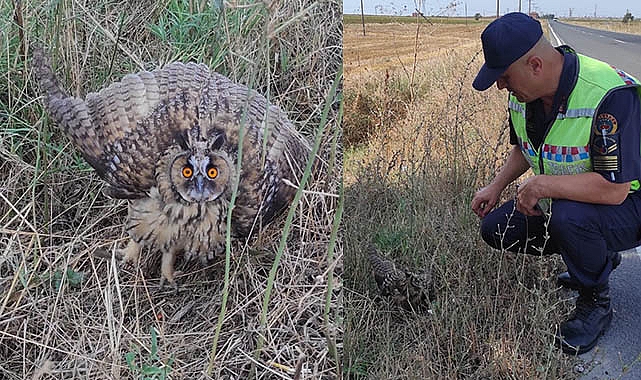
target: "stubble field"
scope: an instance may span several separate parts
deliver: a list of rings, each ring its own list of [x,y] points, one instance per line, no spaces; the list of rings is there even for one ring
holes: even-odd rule
[[[581,26],[598,29],[616,32],[632,34],[641,34],[641,20],[635,20],[625,23],[620,19],[564,19],[560,21]]]

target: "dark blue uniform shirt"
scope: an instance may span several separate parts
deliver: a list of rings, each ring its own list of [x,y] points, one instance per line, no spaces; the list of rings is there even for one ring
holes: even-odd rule
[[[611,182],[622,183],[641,178],[641,106],[636,88],[626,88],[609,93],[603,100],[595,116],[597,120],[597,130],[602,123],[602,128],[610,128],[606,141],[602,135],[593,130],[591,141],[594,172],[598,172]],[[578,76],[578,58],[573,50],[565,45],[557,48],[564,56],[564,62],[557,90],[553,103],[553,112],[546,116],[542,101],[538,99],[526,105],[526,132],[534,148],[538,150],[544,138],[546,130],[556,119],[557,113],[567,110],[567,101],[569,96],[574,89]],[[510,143],[518,146],[518,140],[510,119]],[[609,156],[608,161],[600,160],[599,156]]]

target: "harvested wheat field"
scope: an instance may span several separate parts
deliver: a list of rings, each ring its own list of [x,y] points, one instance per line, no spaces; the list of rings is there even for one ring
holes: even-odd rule
[[[344,52],[344,60],[346,80],[357,80],[358,76],[364,72],[379,72],[391,69],[412,69],[416,51],[417,64],[446,53],[454,47],[466,47],[471,49],[475,47],[477,43],[476,39],[485,24],[474,24],[469,26],[462,24],[428,24],[422,23],[418,29],[418,40],[416,39],[417,33],[417,25],[409,24],[367,24],[366,29],[366,36],[362,35],[362,26],[357,24],[346,24],[344,30],[345,47]]]
[[[488,183],[502,163],[508,150],[508,130],[505,123],[507,94],[492,88],[482,93],[473,90],[471,84],[483,61],[479,36],[487,21],[469,25],[448,23],[420,24],[367,24],[365,38],[360,24],[346,24],[344,29],[345,101],[344,119],[346,208],[344,221],[345,271],[344,375],[352,379],[573,379],[572,361],[553,346],[554,326],[564,319],[572,305],[554,284],[555,273],[564,267],[560,258],[517,255],[491,250],[478,235],[479,221],[469,207],[475,190]],[[381,255],[416,273],[429,273],[429,297],[415,308],[378,292],[368,257],[371,244]],[[502,197],[514,197],[514,188],[508,188]]]
[[[343,204],[339,192],[342,158],[339,102],[342,26],[340,2],[206,1],[179,0],[103,1],[0,1],[0,379],[333,379],[339,377],[342,342],[342,238],[337,234]],[[264,95],[272,105],[280,107],[309,144],[311,155],[296,192],[293,204],[269,225],[256,225],[250,239],[230,239],[226,228],[225,252],[205,265],[177,254],[179,292],[160,286],[160,253],[144,248],[138,263],[121,266],[115,255],[128,239],[125,229],[129,201],[110,199],[103,194],[106,186],[45,110],[30,62],[35,44],[44,47],[64,91],[81,98],[123,78],[126,74],[159,68],[172,61],[197,62]]]
[[[607,18],[609,19],[563,19],[559,21],[581,26],[597,29],[621,33],[641,35],[641,20],[637,19],[623,23],[621,18],[619,19]]]

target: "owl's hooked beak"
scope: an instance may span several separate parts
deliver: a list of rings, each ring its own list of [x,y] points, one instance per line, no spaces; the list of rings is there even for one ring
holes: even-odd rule
[[[194,177],[193,182],[193,187],[191,191],[190,190],[190,195],[193,199],[193,201],[198,202],[204,202],[209,201],[212,195],[212,190],[205,186],[205,179],[203,175],[199,174]]]
[[[195,184],[197,192],[202,194],[204,189],[204,176],[203,176],[200,174],[198,174],[195,179]]]

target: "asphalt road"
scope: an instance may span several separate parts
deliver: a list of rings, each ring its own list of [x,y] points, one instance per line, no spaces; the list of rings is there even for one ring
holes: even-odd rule
[[[570,46],[578,52],[609,63],[640,80],[641,76],[641,35],[635,35],[605,31],[567,24],[556,21],[550,21],[551,32],[550,35],[553,45],[565,44]]]
[[[614,312],[612,325],[601,338],[597,347],[590,352],[579,356],[581,363],[575,367],[576,372],[581,373],[583,379],[597,380],[610,379],[635,380],[641,379],[641,247],[636,248],[622,253],[622,263],[612,274],[610,278],[611,295]],[[550,36],[554,45],[567,44],[578,52],[607,62],[641,80],[641,36],[603,31],[551,21],[550,26]]]

